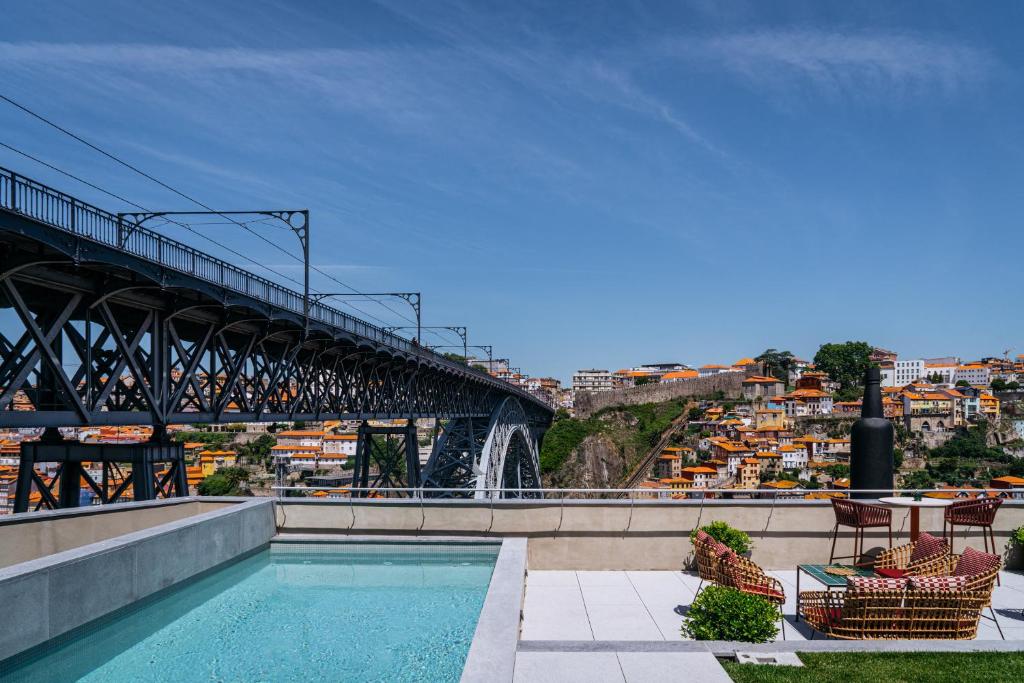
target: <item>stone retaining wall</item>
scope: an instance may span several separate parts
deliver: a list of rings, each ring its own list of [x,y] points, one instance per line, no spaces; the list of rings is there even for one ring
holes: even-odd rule
[[[742,394],[742,383],[746,376],[743,372],[728,372],[701,378],[654,384],[602,392],[588,392],[579,394],[576,398],[575,409],[577,416],[587,417],[604,408],[620,405],[635,405],[668,401],[677,398],[708,397],[721,390],[727,398],[739,398]]]

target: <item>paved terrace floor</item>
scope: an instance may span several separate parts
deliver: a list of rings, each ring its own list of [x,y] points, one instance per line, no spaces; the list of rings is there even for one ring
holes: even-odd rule
[[[521,641],[685,641],[681,631],[683,616],[692,602],[700,582],[696,574],[676,571],[530,571],[527,580]],[[592,683],[650,680],[641,673],[658,667],[697,666],[706,674],[690,680],[721,680],[713,667],[703,668],[700,658],[686,664],[673,653],[560,653],[520,652],[517,658],[517,679],[529,672],[544,674],[538,680],[583,680]],[[1007,640],[1024,641],[1024,573],[1004,571],[994,593],[994,607]],[[768,572],[783,582],[787,600],[784,607],[786,641],[810,640],[813,631],[802,621],[796,623],[796,570]],[[991,619],[982,618],[977,640],[1001,640]],[[800,578],[803,591],[824,589],[805,575]],[[823,637],[819,632],[814,638],[820,641]]]

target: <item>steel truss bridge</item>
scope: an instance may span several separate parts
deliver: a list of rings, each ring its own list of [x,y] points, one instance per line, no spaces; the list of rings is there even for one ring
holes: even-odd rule
[[[23,444],[15,511],[27,509],[30,488],[43,494],[39,507],[77,506],[80,485],[91,487],[103,502],[114,502],[127,486],[124,477],[107,476],[107,467],[131,462],[135,499],[188,493],[182,449],[170,447],[164,431],[169,424],[345,419],[361,421],[354,485],[422,488],[461,489],[468,495],[487,496],[486,489],[505,488],[528,495],[539,486],[539,443],[553,416],[550,407],[527,392],[322,303],[322,299],[297,292],[136,224],[126,231],[123,218],[0,167],[0,428],[47,427],[42,441]],[[57,426],[154,425],[153,448],[101,449],[61,439]],[[436,418],[443,429],[422,472],[417,451],[415,420]],[[45,483],[34,465],[57,462],[57,476]],[[103,461],[102,482],[90,477],[81,463]],[[407,422],[376,427],[373,421],[397,419]]]

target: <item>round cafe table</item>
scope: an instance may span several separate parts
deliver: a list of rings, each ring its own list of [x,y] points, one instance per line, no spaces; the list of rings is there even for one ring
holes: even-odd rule
[[[903,507],[910,508],[910,541],[915,543],[919,536],[920,514],[920,509],[924,507],[934,508],[937,507],[945,507],[954,502],[952,499],[945,499],[924,497],[920,500],[915,500],[915,498],[910,496],[891,496],[878,498],[879,502],[894,507]]]

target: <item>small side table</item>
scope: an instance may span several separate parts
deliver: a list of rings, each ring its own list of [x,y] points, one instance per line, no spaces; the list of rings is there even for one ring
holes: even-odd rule
[[[802,564],[797,566],[796,579],[797,598],[796,603],[796,621],[800,620],[800,575],[803,573],[825,586],[826,592],[835,589],[846,589],[848,576],[831,574],[824,571],[826,567],[834,566],[855,570],[856,576],[869,577],[877,576],[873,570],[851,565],[834,564]]]
[[[924,507],[934,508],[937,507],[946,507],[955,501],[948,499],[931,498],[925,497],[920,500],[915,500],[915,498],[910,496],[891,496],[879,498],[879,502],[894,507],[901,507],[910,508],[910,538],[911,542],[916,542],[920,532],[920,509]]]

